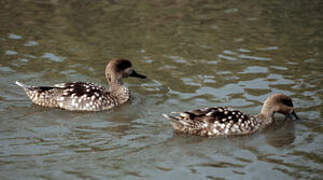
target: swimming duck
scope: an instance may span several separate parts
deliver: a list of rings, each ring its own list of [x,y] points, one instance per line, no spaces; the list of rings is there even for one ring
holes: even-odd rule
[[[64,83],[56,84],[52,86],[32,86],[26,85],[17,81],[16,80],[16,84],[22,87],[33,103],[45,107],[52,107],[64,109],[74,111],[72,110],[83,111],[98,111],[110,109],[117,106],[123,104],[129,100],[131,95],[129,89],[123,85],[122,79],[129,76],[143,79],[147,77],[146,76],[139,74],[134,70],[132,69],[132,65],[130,61],[125,59],[116,59],[109,62],[105,70],[105,75],[108,82],[110,86],[108,91],[105,87],[93,83],[85,82],[76,82]]]
[[[176,131],[192,135],[203,136],[210,136],[233,135],[244,135],[251,134],[262,128],[269,126],[273,121],[273,116],[275,112],[281,113],[289,117],[294,116],[297,120],[298,118],[294,110],[294,107],[291,98],[283,94],[274,94],[266,99],[260,113],[256,116],[252,116],[244,113],[238,110],[234,110],[230,108],[226,107],[214,107],[199,109],[183,112],[172,112],[179,115],[175,116],[163,114],[161,115],[168,119],[173,127]]]

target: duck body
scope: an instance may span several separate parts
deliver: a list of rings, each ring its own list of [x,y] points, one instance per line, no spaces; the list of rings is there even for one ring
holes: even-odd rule
[[[32,86],[26,85],[20,82],[16,81],[16,84],[22,87],[25,91],[28,97],[36,104],[44,107],[48,107],[59,108],[74,111],[98,111],[110,109],[117,106],[121,105],[130,100],[131,96],[129,89],[125,86],[124,87],[121,79],[125,77],[132,76],[134,77],[145,78],[145,76],[138,74],[133,70],[131,69],[131,65],[130,61],[123,59],[118,59],[110,62],[107,66],[106,71],[106,75],[108,82],[110,85],[110,89],[108,90],[104,87],[94,83],[84,82],[76,82],[64,83],[56,84],[52,86]]]
[[[52,86],[29,86],[21,83],[17,81],[16,83],[24,88],[27,94],[33,103],[45,107],[51,107],[64,109],[74,111],[98,111],[110,109],[119,105],[120,105],[118,98],[114,96],[109,92],[102,86],[93,83],[83,82],[76,82],[56,84]],[[130,99],[130,94],[125,93],[125,97],[126,101]]]
[[[262,125],[256,119],[256,117],[245,114],[240,111],[236,110],[226,107],[211,107],[209,108],[205,108],[193,110],[192,111],[180,112],[181,113],[174,112],[174,114],[178,114],[180,116],[174,116],[163,114],[163,116],[170,120],[170,122],[176,131],[182,132],[188,134],[200,136],[212,136],[235,135],[240,135],[249,134],[254,132]]]
[[[176,112],[170,113],[176,115],[165,114],[161,114],[166,118],[167,118],[175,130],[175,131],[187,134],[199,136],[213,136],[236,135],[245,135],[252,134],[262,128],[269,126],[273,121],[273,114],[276,112],[282,113],[289,116],[292,115],[298,118],[294,110],[293,105],[291,100],[288,96],[281,94],[274,94],[268,98],[265,102],[261,112],[255,116],[249,115],[238,110],[236,110],[226,107],[214,107],[198,109],[190,111],[180,112]]]

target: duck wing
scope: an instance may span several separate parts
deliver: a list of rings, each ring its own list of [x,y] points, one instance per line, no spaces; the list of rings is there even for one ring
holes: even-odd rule
[[[116,105],[117,103],[115,100],[104,87],[93,83],[83,82],[76,82],[64,83],[56,84],[52,86],[32,86],[26,85],[17,81],[16,84],[22,87],[33,103],[46,107],[58,107],[64,109],[70,110],[97,111],[107,109]]]
[[[54,86],[59,92],[56,98],[58,107],[65,109],[71,110],[94,111],[98,111],[110,108],[117,105],[118,103],[103,86],[98,85],[94,83],[84,82],[74,82],[70,83],[66,83],[56,84]]]

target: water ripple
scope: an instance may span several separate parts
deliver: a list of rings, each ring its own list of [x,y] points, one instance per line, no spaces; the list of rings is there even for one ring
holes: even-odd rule
[[[322,144],[323,140],[322,115],[322,82],[323,78],[320,45],[322,24],[320,20],[321,14],[321,1],[286,3],[285,1],[242,2],[184,1],[65,1],[31,1],[7,1],[1,6],[0,17],[1,24],[0,41],[0,179],[206,179],[261,179],[268,177],[280,179],[320,179],[322,175]],[[105,64],[112,58],[131,58],[135,69],[148,75],[149,79],[143,81],[127,78],[124,83],[132,92],[132,101],[110,111],[98,112],[71,112],[58,109],[43,108],[32,104],[22,89],[14,84],[17,79],[29,84],[53,84],[57,82],[80,81],[91,81],[107,86],[104,73]],[[273,125],[253,135],[240,137],[201,138],[176,133],[161,113],[181,111],[210,106],[231,106],[249,114],[259,113],[264,100],[270,95],[279,92],[292,96],[300,120],[292,121],[276,114]]]

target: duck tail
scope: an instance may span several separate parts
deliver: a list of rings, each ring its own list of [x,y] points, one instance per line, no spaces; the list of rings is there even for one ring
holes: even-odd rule
[[[169,120],[170,124],[172,125],[175,130],[182,130],[184,128],[184,124],[182,123],[181,119],[178,118],[167,114],[162,114],[162,116]]]
[[[18,81],[14,82],[19,86],[23,88],[24,89],[30,89],[31,87],[31,86],[24,84]]]

